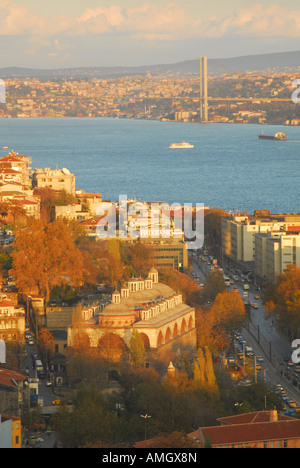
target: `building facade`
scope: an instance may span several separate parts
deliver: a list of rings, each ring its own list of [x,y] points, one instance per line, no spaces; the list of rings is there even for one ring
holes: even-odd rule
[[[19,417],[1,414],[0,415],[0,448],[21,448],[21,418]]]
[[[219,418],[220,425],[200,428],[196,431],[188,435],[203,445],[208,444],[213,448],[300,448],[300,420],[296,418],[291,417],[280,414],[275,410],[269,411],[260,411],[253,413],[247,413],[234,416]]]
[[[34,188],[43,188],[47,187],[59,192],[63,190],[75,196],[76,186],[75,182],[76,176],[70,172],[67,168],[53,170],[49,168],[42,169],[36,168],[32,176],[32,184]]]

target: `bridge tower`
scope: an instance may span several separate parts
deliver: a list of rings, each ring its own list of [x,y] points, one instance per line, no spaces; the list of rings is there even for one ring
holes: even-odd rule
[[[208,82],[207,75],[207,58],[205,55],[204,57],[200,57],[200,121],[204,122],[208,122],[208,91],[207,80]]]

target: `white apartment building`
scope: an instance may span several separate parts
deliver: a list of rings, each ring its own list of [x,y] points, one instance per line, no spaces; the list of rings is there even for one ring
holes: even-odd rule
[[[272,215],[268,212],[255,212],[254,216],[238,216],[222,218],[222,249],[223,259],[229,259],[235,262],[253,262],[256,275],[263,279],[273,280],[279,274],[285,270],[289,264],[295,264],[300,267],[300,214],[284,214]]]
[[[255,242],[256,246],[255,255],[255,273],[261,277],[271,281],[275,279],[275,277],[287,269],[288,265],[295,264],[299,269],[300,265],[300,233],[278,232],[273,231],[266,234],[260,234],[256,236]]]
[[[76,187],[75,186],[75,182],[76,176],[70,172],[67,168],[57,169],[53,170],[49,168],[41,169],[36,168],[34,172],[32,178],[33,188],[40,188],[47,187],[57,191],[60,191],[64,190],[69,193],[75,196]]]
[[[222,218],[222,251],[224,256],[236,262],[253,262],[255,258],[255,235],[261,233],[266,233],[275,229],[280,229],[284,222],[262,218],[257,218],[246,216],[236,216],[232,217]]]

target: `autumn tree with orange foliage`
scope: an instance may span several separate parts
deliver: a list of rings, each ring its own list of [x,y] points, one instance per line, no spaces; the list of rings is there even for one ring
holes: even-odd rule
[[[296,334],[300,326],[300,269],[293,265],[288,265],[287,269],[276,278],[274,283],[266,288],[264,296],[264,306],[269,314],[277,316],[278,320],[280,326],[285,328],[292,337],[296,337]]]
[[[233,331],[237,329],[241,329],[246,323],[247,318],[244,303],[242,298],[239,292],[231,291],[226,291],[217,295],[217,296],[211,308],[211,311],[214,317],[216,324],[227,333],[233,333]]]
[[[52,356],[53,356],[54,350],[54,340],[53,336],[51,332],[45,328],[41,330],[40,330],[37,337],[39,348],[41,349],[42,353],[49,361],[49,363]]]
[[[224,350],[228,349],[230,345],[230,341],[225,331],[218,324],[213,312],[215,312],[210,308],[197,308],[195,316],[196,318],[197,342],[198,346],[203,348],[203,347],[207,346],[213,354],[217,355],[222,353]]]
[[[70,284],[75,287],[82,286],[84,277],[83,258],[81,253],[74,243],[71,230],[63,220],[58,220],[50,224],[46,224],[39,220],[30,220],[26,229],[16,229],[15,234],[14,249],[12,253],[13,263],[12,274],[14,275],[16,284],[20,291],[27,293],[35,291],[44,296],[47,302],[49,300],[51,291],[54,286]]]
[[[170,267],[158,267],[160,282],[166,284],[171,287],[174,291],[178,291],[182,294],[183,302],[193,307],[200,305],[200,295],[201,289],[198,283],[191,278],[187,275],[182,273],[175,269]]]
[[[150,246],[138,240],[132,244],[127,245],[125,248],[125,263],[131,266],[133,274],[137,277],[145,277],[148,275],[149,271],[153,265],[153,250]]]

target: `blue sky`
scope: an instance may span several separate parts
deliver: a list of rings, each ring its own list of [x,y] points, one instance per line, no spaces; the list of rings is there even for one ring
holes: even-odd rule
[[[245,0],[101,0],[53,0],[49,2],[38,0],[0,0],[0,67],[13,66],[44,68],[96,66],[127,66],[172,63],[197,58],[203,54],[211,58],[229,57],[270,52],[300,50],[300,7],[299,0],[260,0],[252,2]]]

